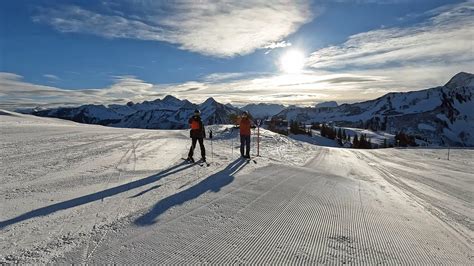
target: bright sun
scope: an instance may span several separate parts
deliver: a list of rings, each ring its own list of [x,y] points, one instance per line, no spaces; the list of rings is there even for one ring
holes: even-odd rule
[[[305,59],[303,54],[299,51],[295,50],[291,50],[287,52],[280,58],[280,66],[283,71],[287,73],[296,73],[300,72],[303,68]]]

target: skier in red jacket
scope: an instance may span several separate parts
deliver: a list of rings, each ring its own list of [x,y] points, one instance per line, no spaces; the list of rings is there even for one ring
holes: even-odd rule
[[[251,127],[252,123],[248,113],[246,110],[241,116],[240,119],[239,123],[240,127],[240,140],[241,142],[240,149],[241,157],[249,159],[250,157],[250,145]]]
[[[200,116],[200,112],[199,110],[195,110],[193,115],[188,121],[191,129],[190,132],[190,136],[192,139],[192,145],[189,151],[188,155],[188,159],[190,162],[194,162],[194,158],[193,157],[194,151],[196,144],[196,142],[199,142],[201,154],[202,161],[206,163],[206,154],[204,145],[203,141],[206,136],[205,131],[205,129]]]

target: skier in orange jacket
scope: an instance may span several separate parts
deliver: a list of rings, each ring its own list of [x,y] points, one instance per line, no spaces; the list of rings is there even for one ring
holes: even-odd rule
[[[201,154],[201,160],[206,163],[206,154],[204,145],[203,141],[206,136],[204,126],[201,119],[199,110],[195,110],[194,114],[189,120],[189,124],[191,129],[190,132],[190,136],[192,139],[192,144],[188,154],[188,158],[187,160],[191,162],[194,162],[194,157],[193,159],[194,151],[197,142],[199,142]]]
[[[250,157],[250,144],[251,128],[252,122],[247,111],[246,111],[241,115],[239,123],[240,129],[240,143],[241,141],[240,149],[241,157],[249,159]]]

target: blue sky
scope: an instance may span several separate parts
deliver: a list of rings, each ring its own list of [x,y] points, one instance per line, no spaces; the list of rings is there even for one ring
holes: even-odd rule
[[[255,101],[287,104],[310,105],[323,101],[351,102],[374,98],[390,91],[416,90],[444,84],[453,75],[460,71],[473,72],[474,1],[408,0],[389,0],[249,1],[244,3],[188,0],[176,1],[129,0],[113,1],[43,1],[0,1],[0,97],[0,107],[7,108],[92,103],[102,104],[150,100],[170,94],[198,102],[209,97],[239,105]],[[284,73],[280,66],[280,58],[290,50],[297,50],[305,56],[305,67],[298,73]]]

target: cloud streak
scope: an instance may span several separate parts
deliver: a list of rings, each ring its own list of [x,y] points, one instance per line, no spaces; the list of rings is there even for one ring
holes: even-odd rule
[[[288,45],[283,39],[314,18],[308,0],[287,1],[283,0],[267,2],[262,0],[247,1],[138,1],[129,0],[116,3],[104,1],[106,8],[102,10],[88,10],[79,6],[68,6],[49,8],[39,8],[40,14],[33,17],[33,21],[50,25],[60,32],[69,33],[86,33],[111,38],[126,38],[143,40],[160,41],[176,44],[181,49],[217,57],[229,57],[248,54],[258,49]],[[125,16],[123,10],[128,10]]]
[[[331,46],[312,53],[307,61],[307,65],[312,68],[329,70],[375,69],[397,67],[404,65],[413,66],[418,65],[423,66],[441,64],[448,65],[464,64],[474,61],[473,45],[474,27],[474,0],[459,4],[437,9],[430,12],[433,16],[423,23],[405,28],[392,28],[375,30],[354,35],[341,45]]]
[[[284,41],[280,41],[282,42],[274,42],[269,44],[262,47],[264,49],[269,49],[264,53],[266,54],[270,53],[273,49],[282,48],[288,47],[292,45],[292,43]]]
[[[300,74],[282,75],[263,73],[251,73],[247,75],[233,75],[236,73],[217,73],[204,77],[200,80],[176,84],[151,84],[132,76],[116,76],[112,85],[102,89],[68,90],[25,82],[21,76],[9,73],[0,73],[0,108],[9,109],[32,107],[52,107],[60,105],[102,104],[125,103],[129,101],[140,102],[146,100],[152,100],[169,95],[199,103],[209,97],[213,97],[222,102],[240,105],[256,102],[260,102],[305,105],[312,105],[317,102],[329,100],[336,100],[340,102],[357,101],[355,100],[370,98],[372,94],[362,94],[369,86],[376,87],[385,82],[384,77],[349,74],[335,74],[324,72],[310,72]],[[373,91],[377,96],[380,91]]]
[[[0,108],[9,109],[32,107],[40,106],[41,107],[49,107],[61,105],[104,104],[108,104],[119,101],[124,102],[131,98],[138,101],[142,101],[150,98],[153,93],[157,92],[152,90],[153,85],[142,81],[132,76],[125,76],[115,77],[114,84],[106,88],[94,89],[86,89],[68,90],[50,86],[35,84],[24,81],[22,76],[11,73],[0,72]]]
[[[329,73],[351,74],[357,77],[372,76],[381,77],[381,80],[372,82],[358,82],[351,85],[354,89],[351,93],[358,93],[358,98],[370,99],[391,91],[400,92],[428,88],[445,84],[452,76],[461,71],[474,72],[473,38],[474,34],[474,1],[470,0],[459,4],[446,5],[424,13],[425,21],[413,26],[401,28],[389,28],[369,31],[351,36],[345,43],[324,48],[312,53],[307,60],[306,66],[313,71],[321,71]]]
[[[58,76],[51,74],[45,74],[42,76],[46,78],[51,82],[55,82],[61,80]]]

